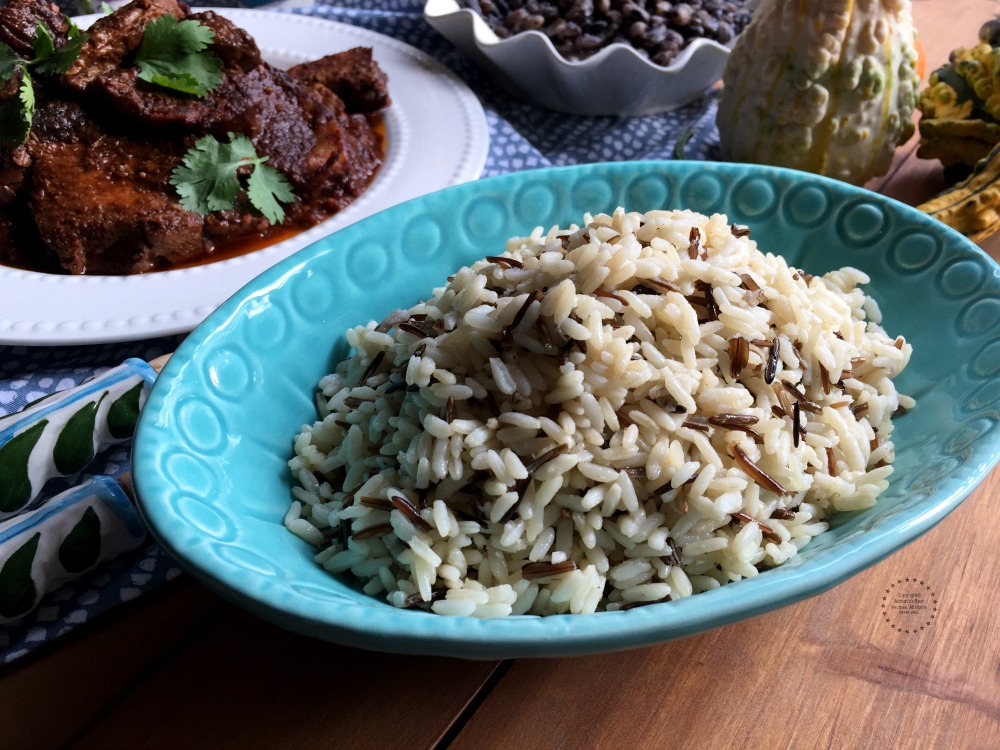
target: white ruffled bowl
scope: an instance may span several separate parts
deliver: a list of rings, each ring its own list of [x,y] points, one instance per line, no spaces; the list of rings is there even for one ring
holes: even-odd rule
[[[553,110],[576,115],[605,116],[631,116],[655,114],[679,108],[703,95],[722,75],[730,51],[729,47],[708,39],[698,39],[690,44],[666,67],[654,64],[626,43],[613,43],[583,61],[570,61],[560,55],[546,35],[538,31],[523,31],[504,39],[499,38],[482,17],[472,10],[460,7],[455,0],[427,0],[423,10],[426,21],[463,52],[495,77],[501,85],[523,98]]]

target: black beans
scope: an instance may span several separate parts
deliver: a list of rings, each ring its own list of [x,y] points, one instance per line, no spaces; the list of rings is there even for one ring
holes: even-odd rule
[[[538,30],[547,35],[559,53],[568,60],[582,60],[613,43],[627,43],[657,65],[668,66],[694,39],[705,38],[728,45],[750,21],[749,0],[693,0],[677,3],[666,0],[458,0],[459,4],[480,14],[499,38],[506,38],[526,30]]]

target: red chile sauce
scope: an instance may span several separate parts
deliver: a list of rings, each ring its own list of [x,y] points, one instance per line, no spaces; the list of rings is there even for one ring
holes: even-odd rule
[[[289,239],[317,224],[279,225],[272,226],[261,234],[245,236],[217,243],[213,251],[202,256],[175,265],[169,268],[159,269],[146,273],[157,273],[209,264],[248,254]],[[32,259],[22,263],[0,262],[0,266],[5,265],[25,270],[46,273],[61,273],[61,269],[54,270],[46,265],[43,259]],[[373,121],[373,129],[379,138],[381,155],[384,159],[386,151],[386,137],[384,119],[380,115]],[[377,169],[369,184],[377,177]]]

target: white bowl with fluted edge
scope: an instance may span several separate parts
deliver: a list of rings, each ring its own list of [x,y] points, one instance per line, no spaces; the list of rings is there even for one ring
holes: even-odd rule
[[[666,67],[655,64],[625,42],[611,44],[585,60],[571,61],[560,55],[546,35],[538,31],[523,31],[504,39],[497,36],[482,16],[470,9],[460,7],[456,0],[426,0],[423,16],[431,26],[490,74],[506,89],[526,100],[563,113],[593,116],[630,116],[649,115],[677,109],[704,95],[721,77],[730,52],[730,47],[709,39],[695,39]]]

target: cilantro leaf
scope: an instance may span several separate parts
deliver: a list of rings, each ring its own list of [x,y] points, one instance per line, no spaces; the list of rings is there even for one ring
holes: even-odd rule
[[[18,69],[22,69],[26,62],[15,53],[10,46],[0,41],[0,86],[5,86],[11,79]]]
[[[151,70],[144,75],[140,73],[140,78],[156,85],[182,93],[189,94],[199,97],[204,96],[205,92],[204,88],[193,75],[186,73],[156,73]]]
[[[30,123],[26,120],[20,96],[16,96],[0,101],[0,142],[16,146],[24,143],[30,129]]]
[[[35,56],[35,62],[40,62],[49,58],[53,53],[55,49],[54,41],[47,27],[39,20],[36,25],[36,32],[33,41],[33,49]]]
[[[136,54],[135,61],[139,68],[139,79],[162,87],[200,97],[204,96],[222,81],[222,61],[207,49],[214,40],[215,35],[212,29],[191,19],[180,21],[170,14],[159,17],[150,22],[145,29],[142,44]]]
[[[291,185],[280,171],[264,163],[268,157],[258,157],[250,138],[241,134],[229,133],[229,143],[223,143],[210,135],[200,138],[185,155],[180,165],[173,170],[170,181],[176,190],[183,208],[203,214],[232,208],[242,188],[240,177],[241,171],[251,170],[246,179],[246,195],[252,205],[272,223],[281,223],[285,217],[280,202],[288,203],[295,199]]]
[[[281,171],[269,165],[259,162],[247,180],[247,194],[252,204],[272,223],[282,223],[284,216],[284,212],[279,202],[289,203],[294,200],[294,194],[290,183]]]
[[[31,127],[35,105],[34,89],[27,69],[23,69],[21,82],[17,94],[0,102],[0,142],[17,146],[23,144],[26,140]]]
[[[181,164],[172,172],[171,183],[175,186],[184,208],[203,214],[232,207],[240,187],[235,171],[239,163],[231,158],[231,145],[223,144],[211,135],[201,137],[186,154]]]
[[[243,134],[237,134],[229,132],[230,144],[230,153],[233,160],[243,162],[252,162],[255,164],[268,158],[266,157],[260,158],[257,154],[250,138]]]
[[[70,20],[66,43],[60,47],[51,51],[46,58],[42,59],[38,56],[36,47],[37,72],[48,75],[60,75],[68,71],[79,55],[88,36]],[[43,26],[39,23],[39,31],[44,30]]]
[[[0,42],[0,87],[6,87],[19,70],[22,77],[16,93],[0,101],[0,142],[15,145],[24,144],[31,129],[36,102],[34,88],[29,69],[35,69],[39,74],[54,75],[65,73],[78,56],[87,36],[70,20],[66,43],[57,48],[51,33],[45,25],[38,21],[32,43],[34,58],[30,60],[22,59],[6,44]]]
[[[32,120],[35,107],[35,97],[33,84],[30,75],[25,70],[22,80],[19,96],[24,113],[25,121],[29,128]]]

